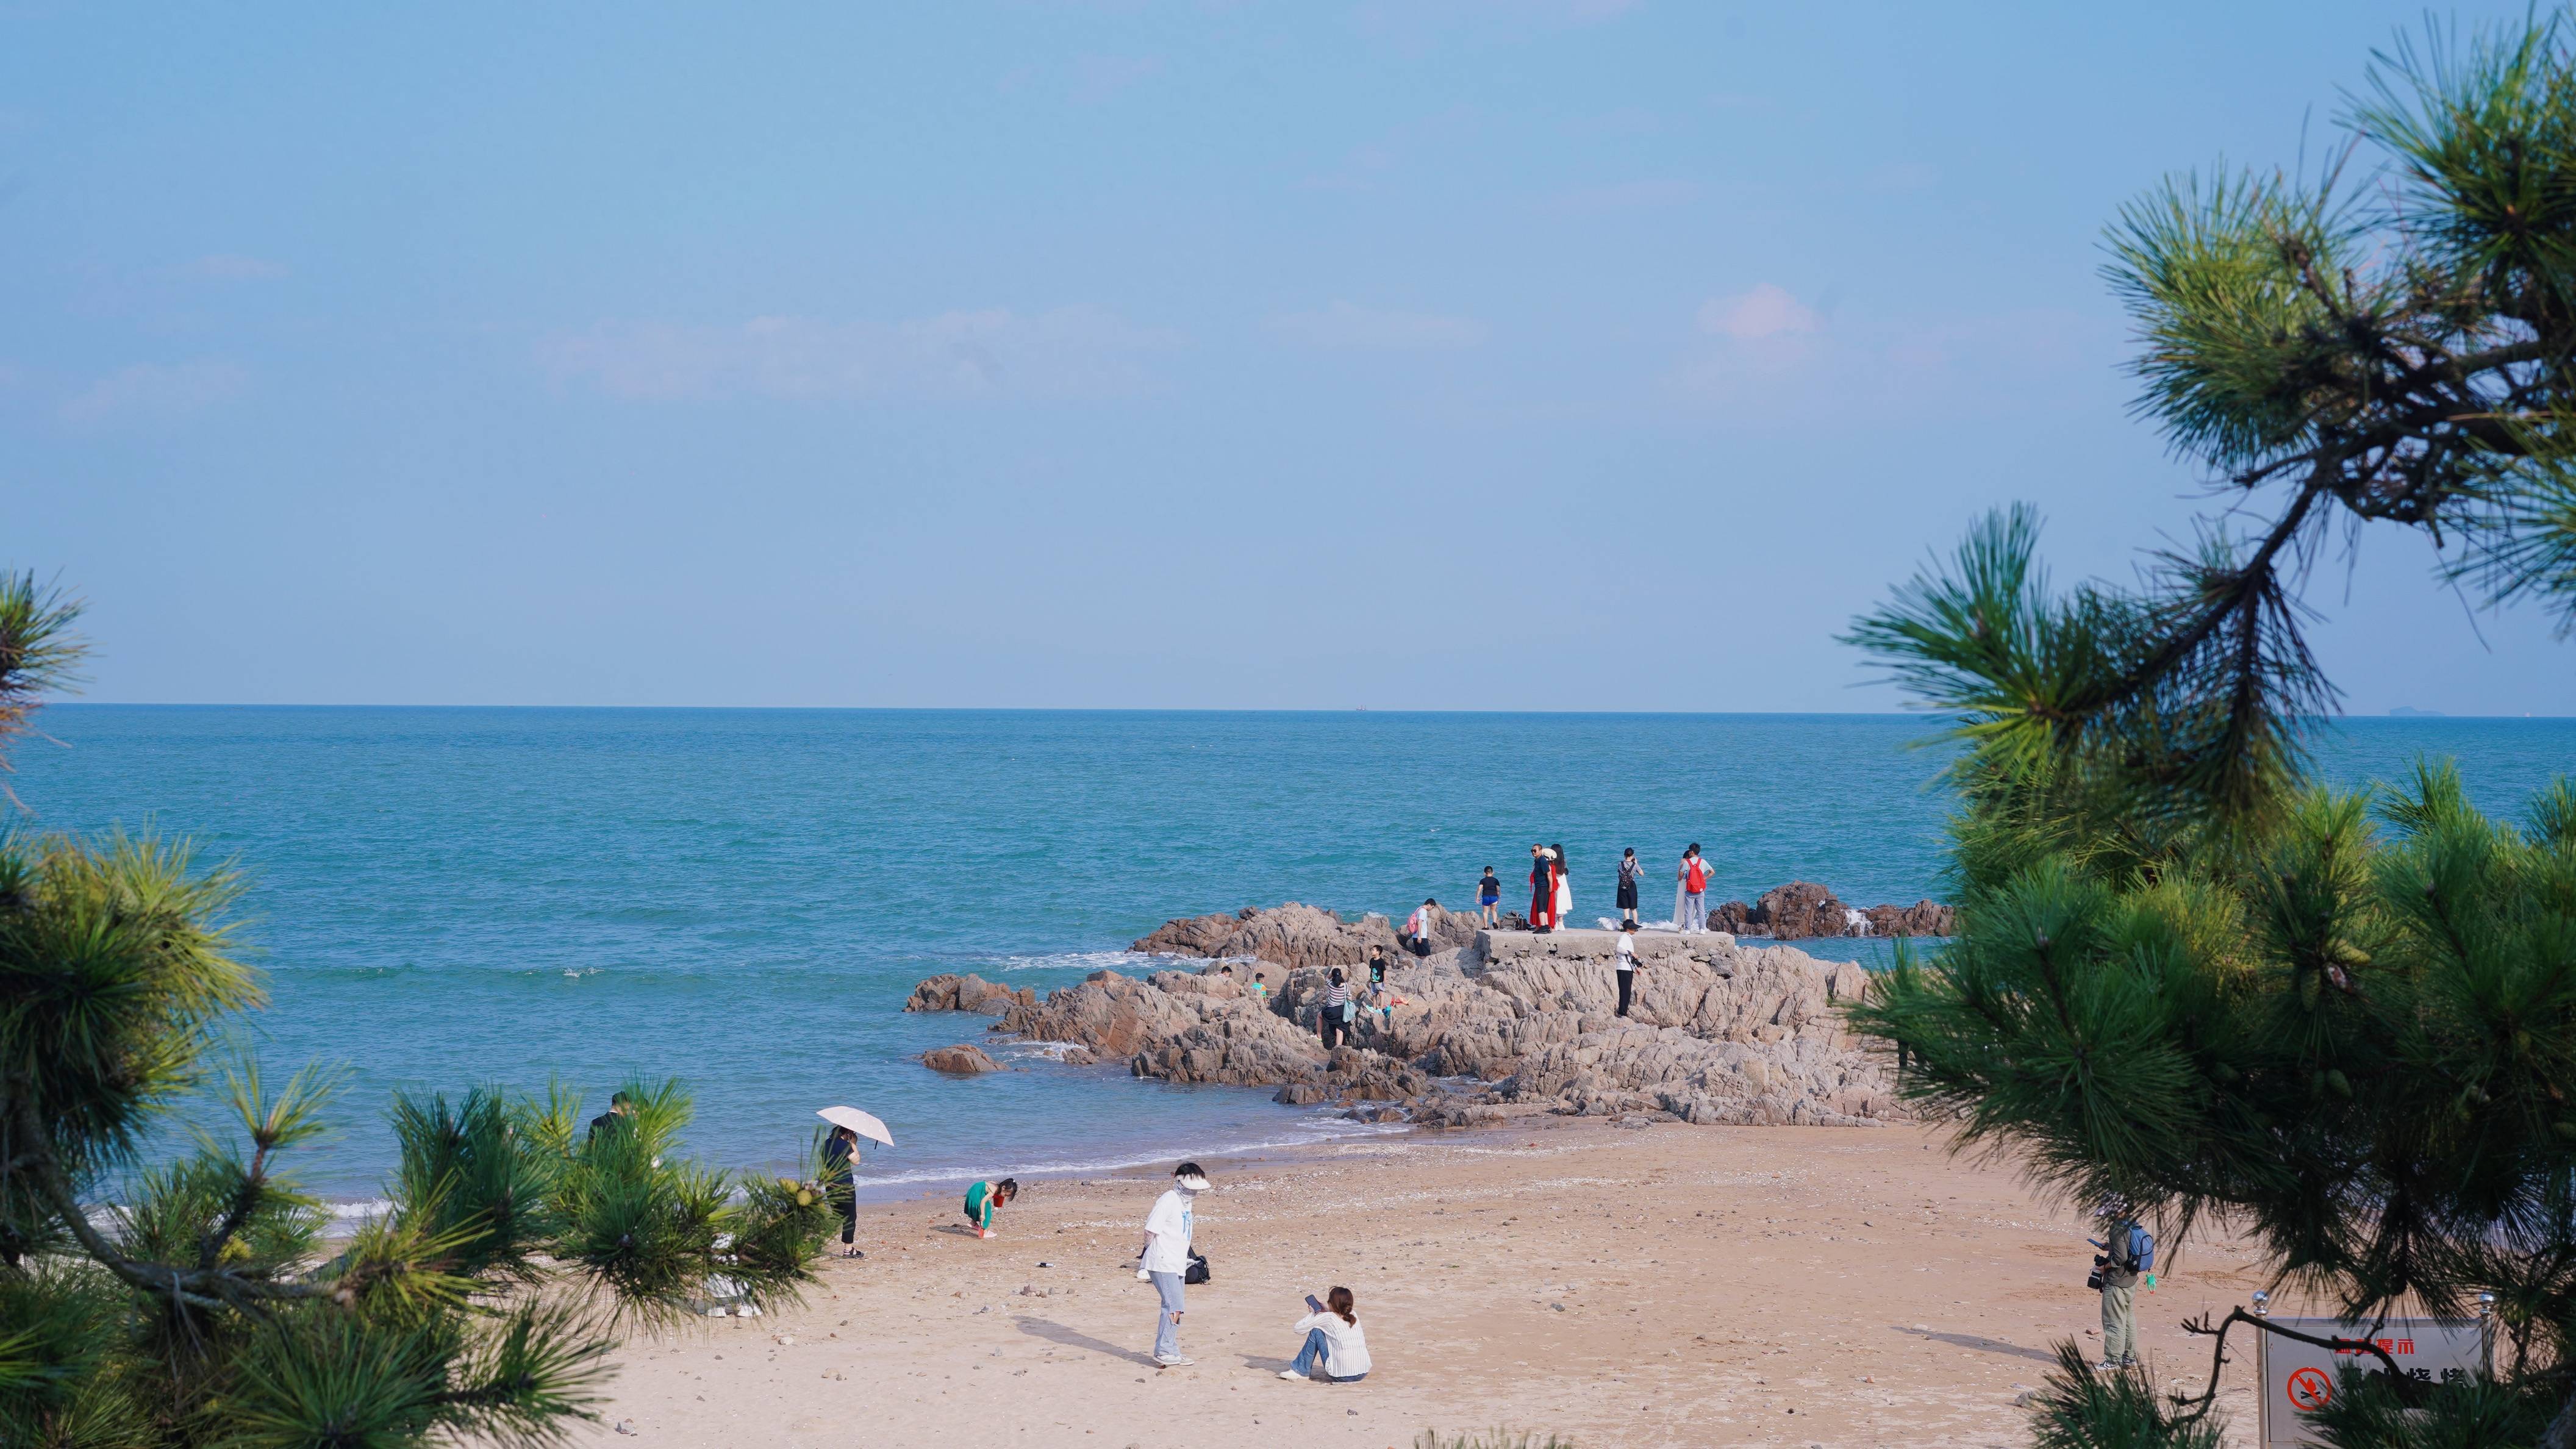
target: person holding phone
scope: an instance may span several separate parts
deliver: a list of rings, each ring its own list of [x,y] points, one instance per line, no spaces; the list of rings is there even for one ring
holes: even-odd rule
[[[1295,1326],[1304,1336],[1304,1343],[1290,1368],[1280,1373],[1282,1380],[1301,1381],[1319,1377],[1335,1383],[1352,1383],[1364,1379],[1372,1366],[1363,1331],[1356,1318],[1354,1297],[1349,1287],[1333,1286],[1321,1303],[1311,1293],[1304,1301],[1311,1312]]]

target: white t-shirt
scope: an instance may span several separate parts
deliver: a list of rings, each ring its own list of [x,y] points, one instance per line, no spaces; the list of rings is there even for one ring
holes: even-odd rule
[[[1187,1272],[1193,1224],[1192,1195],[1174,1187],[1161,1195],[1150,1212],[1144,1228],[1152,1239],[1140,1266],[1148,1272],[1183,1273]]]
[[[1623,930],[1618,936],[1616,944],[1617,958],[1617,970],[1624,973],[1634,971],[1634,946],[1633,935]]]

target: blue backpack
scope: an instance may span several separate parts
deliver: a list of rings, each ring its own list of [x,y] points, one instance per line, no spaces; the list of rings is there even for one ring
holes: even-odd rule
[[[2114,1265],[2142,1274],[2153,1272],[2155,1247],[2152,1235],[2140,1225],[2133,1223],[2129,1225],[2125,1263],[2115,1258]]]

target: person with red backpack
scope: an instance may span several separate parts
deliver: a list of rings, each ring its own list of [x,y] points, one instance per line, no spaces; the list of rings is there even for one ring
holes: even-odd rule
[[[1707,931],[1705,893],[1711,874],[1710,866],[1701,855],[1699,843],[1694,842],[1686,848],[1677,876],[1679,889],[1675,917],[1677,930],[1686,932]]]

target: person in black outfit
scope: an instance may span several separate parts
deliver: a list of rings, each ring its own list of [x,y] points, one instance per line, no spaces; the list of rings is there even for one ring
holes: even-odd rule
[[[585,1143],[595,1140],[605,1131],[625,1131],[633,1128],[633,1107],[629,1094],[623,1091],[613,1093],[609,1110],[590,1121]]]
[[[1383,986],[1386,978],[1387,966],[1382,946],[1372,945],[1368,965],[1370,986],[1374,989]]]
[[[865,1254],[855,1247],[856,1208],[854,1170],[858,1157],[858,1135],[848,1127],[834,1125],[823,1149],[824,1184],[828,1202],[843,1218],[841,1241],[844,1246],[843,1257],[860,1258]]]
[[[1616,905],[1622,914],[1622,929],[1633,929],[1638,925],[1639,883],[1642,867],[1631,847],[1624,852],[1618,868]]]

